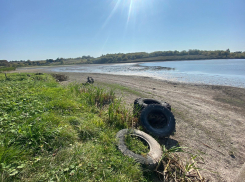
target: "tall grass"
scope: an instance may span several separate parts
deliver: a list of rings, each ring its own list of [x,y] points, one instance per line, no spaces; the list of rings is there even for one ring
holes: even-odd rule
[[[113,90],[107,91],[105,89],[93,86],[94,85],[88,85],[86,86],[82,86],[79,91],[81,92],[79,93],[83,93],[83,97],[86,98],[88,104],[91,105],[96,105],[96,106],[101,108],[106,105],[114,101],[115,97],[115,92],[114,94]]]
[[[178,152],[184,152],[183,148],[176,146],[171,147],[170,149],[166,149],[165,145],[164,147],[163,145],[163,153],[162,158],[157,167],[156,166],[156,171],[158,174],[159,178],[163,181],[191,181],[204,182],[205,178],[202,177],[196,164],[196,160],[204,160],[199,156],[190,154],[191,157],[185,161],[181,160],[181,159],[177,153]]]

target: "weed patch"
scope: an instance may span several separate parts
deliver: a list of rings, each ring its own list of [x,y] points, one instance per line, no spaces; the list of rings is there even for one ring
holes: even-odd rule
[[[156,169],[158,176],[162,181],[195,181],[202,182],[206,180],[200,175],[199,170],[196,165],[196,160],[202,160],[202,158],[201,158],[196,155],[191,155],[190,159],[189,159],[184,162],[180,159],[176,152],[184,152],[183,148],[175,146],[169,149],[166,149],[164,145],[163,148],[163,153],[162,158],[158,165]]]
[[[125,142],[129,150],[130,150],[135,153],[143,156],[147,156],[147,154],[149,151],[149,147],[147,143],[143,140],[142,140],[138,137],[130,135],[127,135],[125,138]]]

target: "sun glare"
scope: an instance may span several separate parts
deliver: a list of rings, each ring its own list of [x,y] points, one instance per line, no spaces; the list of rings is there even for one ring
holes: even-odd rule
[[[150,11],[150,13],[152,9],[151,6],[154,0],[107,0],[110,2],[108,3],[111,8],[111,10],[103,23],[101,29],[99,30],[98,31],[95,37],[99,36],[99,35],[106,27],[110,27],[107,25],[110,24],[111,19],[115,16],[117,16],[118,12],[121,12],[121,16],[125,17],[125,28],[124,32],[122,36],[125,36],[126,33],[129,27],[129,26],[133,25],[133,27],[140,18],[142,20],[141,16],[142,12],[144,15]],[[104,42],[104,43],[101,48],[101,51],[106,47],[107,43],[110,38],[110,31],[106,33],[108,34],[108,35]]]
[[[130,3],[128,13],[127,24],[127,26],[129,22],[132,9],[133,3],[134,0],[130,0]]]
[[[103,29],[105,27],[115,12],[118,8],[120,4],[121,0],[117,0],[117,1],[113,8],[111,12],[105,21],[102,27]]]
[[[119,8],[121,11],[125,11],[127,17],[126,24],[128,25],[133,16],[137,16],[135,15],[142,11],[143,11],[147,8],[149,8],[150,4],[155,0],[112,0],[110,4],[111,4],[113,8],[112,9],[109,15],[103,24],[102,28],[104,28],[109,22],[111,18],[112,18],[116,11],[119,11]]]

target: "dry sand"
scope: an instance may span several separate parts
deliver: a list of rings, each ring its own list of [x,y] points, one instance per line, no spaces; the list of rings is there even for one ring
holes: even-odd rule
[[[95,80],[95,84],[119,88],[117,92],[123,99],[130,108],[132,108],[133,102],[137,97],[146,97],[165,101],[171,104],[173,113],[176,119],[176,132],[174,136],[171,136],[169,142],[173,144],[179,143],[180,147],[188,147],[183,150],[199,155],[197,164],[200,169],[200,173],[208,181],[233,181],[238,174],[240,169],[245,161],[245,89],[225,86],[215,86],[188,84],[158,80],[146,77],[128,76],[101,74],[75,73],[62,73],[69,76],[69,80],[61,84],[66,84],[73,81],[85,83],[88,76],[92,76]],[[30,69],[26,70],[21,70],[21,72],[43,72],[46,70],[33,70]]]

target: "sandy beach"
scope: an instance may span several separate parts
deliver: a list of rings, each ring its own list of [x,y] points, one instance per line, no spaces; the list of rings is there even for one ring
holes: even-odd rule
[[[225,86],[218,86],[191,84],[172,82],[165,80],[159,80],[147,77],[112,75],[107,74],[79,73],[62,73],[69,77],[68,81],[62,82],[60,84],[67,84],[71,82],[77,82],[82,83],[86,82],[88,76],[93,77],[96,85],[115,88],[118,97],[122,97],[122,101],[126,103],[129,108],[133,108],[133,101],[139,97],[151,98],[161,100],[169,103],[172,107],[172,111],[176,120],[176,131],[174,135],[169,138],[169,143],[173,145],[177,143],[182,147],[187,147],[183,149],[197,156],[196,160],[201,174],[206,180],[213,181],[233,181],[238,174],[245,160],[245,134],[244,130],[245,126],[245,89]],[[45,70],[31,69],[26,70],[22,69],[15,72],[45,72]]]

